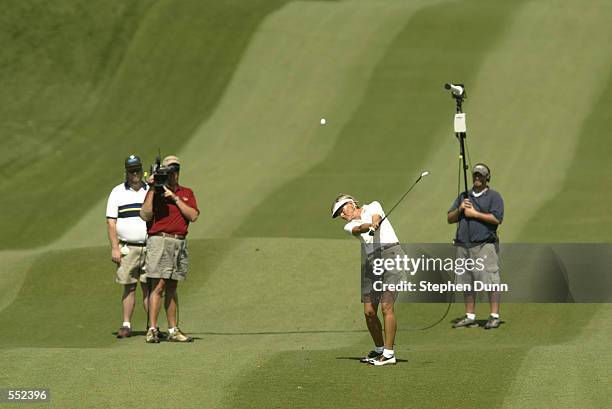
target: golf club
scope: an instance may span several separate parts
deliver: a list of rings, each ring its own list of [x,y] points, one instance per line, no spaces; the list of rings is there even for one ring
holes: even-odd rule
[[[429,171],[423,171],[419,177],[417,179],[406,192],[384,217],[380,220],[379,227],[380,227],[384,221],[391,213],[403,200],[408,194],[416,185],[421,179],[429,174]],[[369,235],[372,236],[374,235],[376,230],[370,228]]]

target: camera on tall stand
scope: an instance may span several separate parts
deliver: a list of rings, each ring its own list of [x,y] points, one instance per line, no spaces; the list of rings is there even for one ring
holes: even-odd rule
[[[466,129],[466,115],[462,110],[462,104],[465,98],[467,100],[467,95],[464,84],[445,83],[445,89],[450,90],[452,98],[454,98],[456,102],[456,111],[454,119],[454,128],[455,134],[460,144],[460,159],[462,162],[464,185],[464,197],[468,199],[468,191],[467,170],[470,168],[466,161],[465,140],[467,136]]]
[[[467,172],[469,168],[469,149],[467,150],[468,156],[466,159],[466,150],[467,144],[466,140],[467,136],[466,121],[466,115],[462,109],[462,105],[467,96],[465,85],[461,83],[462,84],[445,83],[444,88],[451,91],[451,95],[456,103],[456,112],[454,118],[454,129],[455,135],[459,142],[460,151],[459,155],[460,165],[463,174],[464,188],[462,195],[462,199],[469,199],[469,189],[468,185]],[[469,237],[470,225],[470,219],[466,218],[468,235]],[[458,191],[460,183],[458,180]]]

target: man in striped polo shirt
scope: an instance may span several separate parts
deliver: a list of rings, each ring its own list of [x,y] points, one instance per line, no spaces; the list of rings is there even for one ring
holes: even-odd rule
[[[125,160],[125,182],[118,185],[112,190],[108,198],[106,215],[108,235],[111,246],[111,260],[118,265],[116,276],[116,282],[123,285],[122,305],[123,309],[123,323],[118,332],[117,338],[131,337],[131,319],[135,305],[135,292],[137,284],[140,280],[143,296],[143,306],[148,315],[148,308],[149,290],[144,269],[145,263],[146,237],[147,232],[146,224],[140,217],[140,210],[149,186],[142,181],[143,173],[142,163],[138,156],[132,155]]]

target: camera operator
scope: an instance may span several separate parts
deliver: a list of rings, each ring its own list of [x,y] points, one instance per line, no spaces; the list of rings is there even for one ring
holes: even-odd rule
[[[157,322],[161,304],[162,295],[166,293],[164,303],[168,324],[168,342],[191,342],[192,338],[182,333],[177,326],[177,314],[178,302],[175,296],[178,282],[186,279],[188,267],[188,255],[186,241],[189,223],[197,220],[199,212],[194,194],[191,189],[179,185],[180,161],[176,156],[166,156],[161,164],[149,178],[148,183],[154,187],[148,191],[140,212],[141,218],[147,222],[148,231],[146,261],[147,275],[151,284],[151,291],[149,303],[149,315],[150,325],[146,337],[146,343],[159,343],[159,333],[157,329]]]
[[[477,163],[472,170],[473,182],[473,187],[468,193],[468,198],[462,192],[455,200],[447,214],[447,220],[449,224],[458,223],[455,241],[457,258],[474,260],[479,259],[483,260],[484,266],[482,270],[472,269],[457,277],[457,283],[473,285],[476,280],[488,285],[500,283],[497,230],[504,217],[504,203],[501,194],[487,186],[491,178],[491,172],[488,166],[482,163]],[[476,295],[474,291],[464,291],[464,297],[466,313],[464,317],[453,324],[454,328],[469,327],[476,327],[475,301]],[[498,328],[501,322],[499,314],[500,300],[500,295],[498,291],[489,291],[490,315],[484,329],[491,329]]]

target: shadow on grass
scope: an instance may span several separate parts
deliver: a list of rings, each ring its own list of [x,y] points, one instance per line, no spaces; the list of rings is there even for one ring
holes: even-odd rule
[[[208,335],[235,336],[262,335],[277,335],[300,334],[331,334],[354,333],[366,333],[368,330],[290,330],[288,331],[262,331],[240,332],[216,332],[212,331],[204,332],[190,332],[191,334]]]
[[[346,356],[348,357],[337,357],[334,359],[341,360],[352,360],[361,361],[361,360],[363,357]],[[408,360],[396,358],[396,361],[399,363],[403,363],[408,362]]]
[[[481,328],[485,326],[488,320],[484,319],[479,319],[475,320],[475,325],[464,327],[459,327],[455,329],[468,328],[474,328],[479,327]],[[454,319],[449,322],[450,324],[454,324],[460,321],[464,317],[459,317]],[[506,321],[501,320],[500,322],[500,326],[506,323]]]

